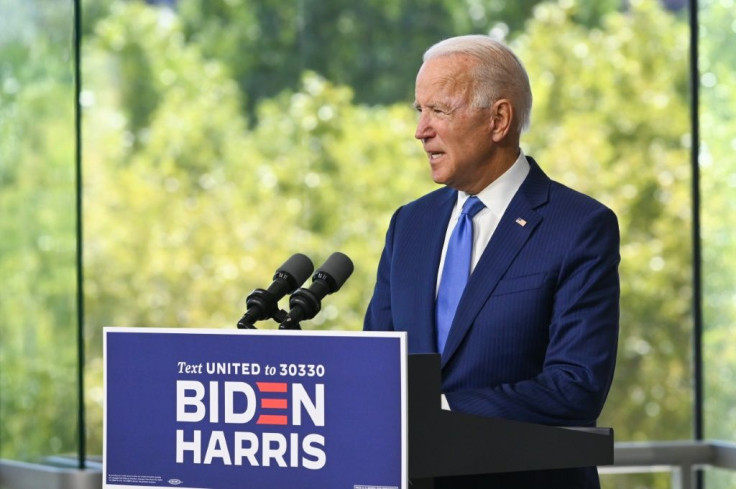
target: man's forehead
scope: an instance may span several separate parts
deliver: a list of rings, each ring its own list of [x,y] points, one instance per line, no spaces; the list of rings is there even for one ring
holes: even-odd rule
[[[460,105],[467,100],[471,90],[472,84],[470,79],[466,77],[458,78],[454,76],[439,76],[429,79],[418,80],[415,90],[415,106],[440,107],[455,107]]]
[[[457,60],[458,56],[444,56],[438,58],[432,59],[423,64],[417,75],[415,89],[415,93],[423,90],[457,92],[462,92],[473,86],[473,76],[469,64],[464,60]]]

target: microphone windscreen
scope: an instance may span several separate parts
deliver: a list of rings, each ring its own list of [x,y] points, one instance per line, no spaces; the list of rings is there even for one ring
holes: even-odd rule
[[[288,281],[292,287],[292,291],[298,287],[307,280],[314,270],[313,262],[305,255],[300,253],[296,253],[289,258],[276,272],[273,278],[282,278]]]
[[[333,293],[339,290],[352,273],[354,269],[353,261],[344,254],[339,252],[334,252],[317,271],[313,277],[313,280],[325,280],[330,286],[329,293]]]

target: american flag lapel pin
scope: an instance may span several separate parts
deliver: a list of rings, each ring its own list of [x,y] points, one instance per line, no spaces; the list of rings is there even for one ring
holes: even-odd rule
[[[527,221],[520,217],[519,217],[514,221],[518,224],[523,227],[527,224]]]

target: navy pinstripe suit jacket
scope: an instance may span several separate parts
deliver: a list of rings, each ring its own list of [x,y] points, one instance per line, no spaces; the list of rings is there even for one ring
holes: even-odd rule
[[[619,314],[619,231],[615,213],[593,199],[549,179],[532,158],[530,172],[509,205],[470,278],[453,323],[442,358],[443,390],[453,411],[552,425],[593,426],[601,410],[612,382],[617,346]],[[446,186],[400,208],[392,217],[378,269],[376,286],[365,318],[364,329],[408,331],[409,353],[436,352],[434,308],[437,273],[447,225],[458,194]],[[595,468],[513,474],[510,483],[490,478],[463,485],[458,481],[447,487],[536,487],[598,487]],[[563,478],[557,486],[555,477]]]

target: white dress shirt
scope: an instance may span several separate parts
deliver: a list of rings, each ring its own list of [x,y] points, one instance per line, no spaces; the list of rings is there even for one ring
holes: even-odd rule
[[[486,207],[478,212],[473,219],[473,248],[471,260],[471,274],[492,236],[509,204],[530,171],[530,166],[524,154],[521,150],[519,156],[515,162],[507,171],[476,195]],[[439,287],[447,249],[450,237],[457,222],[464,203],[471,195],[459,190],[456,204],[449,219],[438,272],[436,293]]]
[[[476,195],[486,206],[473,217],[473,247],[471,261],[471,274],[475,267],[498,225],[506,209],[530,171],[530,166],[524,154],[521,150],[519,156],[515,162],[507,171]],[[447,249],[450,237],[457,222],[464,203],[471,195],[459,190],[456,203],[449,219],[438,272],[436,294],[439,287]],[[441,394],[441,407],[445,410],[451,409],[445,395]]]

